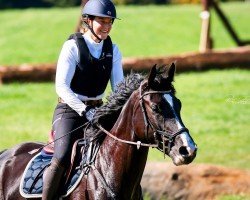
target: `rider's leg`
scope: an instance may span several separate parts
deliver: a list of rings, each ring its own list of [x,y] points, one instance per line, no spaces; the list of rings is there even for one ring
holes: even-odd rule
[[[82,129],[77,129],[75,132],[74,130],[84,123],[84,118],[80,116],[73,110],[69,106],[61,103],[57,105],[54,113],[53,122],[53,129],[55,132],[54,153],[51,164],[45,172],[44,178],[44,182],[43,195],[42,200],[51,200],[51,199],[55,200],[56,194],[59,195],[59,186],[63,176],[64,172],[70,164],[70,157],[73,144],[75,140],[81,137],[81,133]]]
[[[57,159],[53,158],[51,162],[51,164],[45,171],[43,179],[44,184],[43,189],[42,200],[54,200],[58,198],[58,191],[61,180],[65,171],[65,168],[61,165],[60,164]]]

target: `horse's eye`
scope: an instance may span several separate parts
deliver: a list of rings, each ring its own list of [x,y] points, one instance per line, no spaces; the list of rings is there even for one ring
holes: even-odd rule
[[[152,112],[160,113],[161,111],[160,106],[156,104],[153,104],[151,107],[151,109],[154,111]]]

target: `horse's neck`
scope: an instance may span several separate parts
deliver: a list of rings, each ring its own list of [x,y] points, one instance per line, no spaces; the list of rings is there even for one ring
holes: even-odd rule
[[[135,186],[139,184],[145,167],[148,152],[148,148],[142,147],[139,149],[134,145],[122,143],[108,136],[107,136],[102,145],[100,151],[100,159],[103,161],[104,158],[106,164],[100,163],[102,170],[108,172],[109,175],[112,174],[113,180],[117,180],[114,184],[118,190],[122,190],[121,186],[127,188],[131,187],[133,191]],[[133,129],[132,117],[133,111],[133,106],[131,106],[131,103],[127,102],[114,126],[110,132],[115,136],[121,139],[129,141],[135,141],[136,137],[134,134]]]

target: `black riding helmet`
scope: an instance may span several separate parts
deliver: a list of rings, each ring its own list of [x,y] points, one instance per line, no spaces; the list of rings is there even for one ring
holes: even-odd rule
[[[108,17],[112,18],[112,21],[114,21],[114,19],[118,19],[116,16],[116,10],[114,5],[112,1],[110,0],[89,0],[85,5],[82,11],[82,14],[83,18],[87,18],[94,19],[92,18],[96,16],[99,17]],[[86,22],[87,21],[83,21],[83,22],[85,25],[93,34],[100,42],[101,40],[96,34],[93,30],[93,28],[89,26]]]
[[[112,1],[110,0],[89,0],[85,5],[82,12],[83,17],[92,16],[105,17],[109,17],[113,19],[117,19],[116,14],[116,10],[114,5]]]

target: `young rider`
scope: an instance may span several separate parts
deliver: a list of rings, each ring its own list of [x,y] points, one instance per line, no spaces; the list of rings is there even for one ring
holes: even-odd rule
[[[114,90],[117,84],[123,80],[122,57],[117,45],[113,44],[109,36],[113,23],[116,18],[116,10],[114,4],[109,0],[89,0],[84,7],[82,12],[84,25],[87,29],[83,34],[77,33],[64,43],[58,61],[56,75],[56,91],[59,97],[59,102],[55,109],[53,119],[53,129],[56,141],[54,147],[54,154],[50,165],[46,170],[44,176],[44,184],[42,200],[53,200],[57,198],[59,185],[65,172],[70,162],[71,151],[74,141],[81,137],[81,129],[75,130],[87,121],[91,121],[95,112],[95,107],[102,105],[102,100],[106,86],[110,79],[112,90]]]

